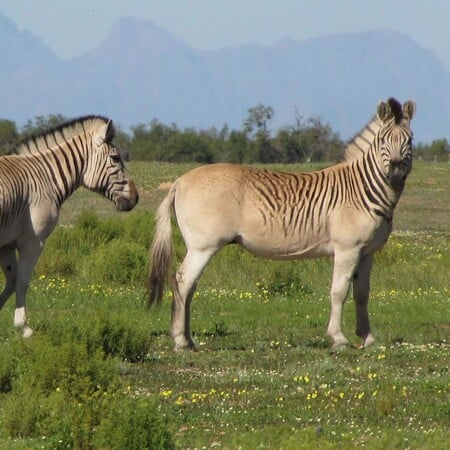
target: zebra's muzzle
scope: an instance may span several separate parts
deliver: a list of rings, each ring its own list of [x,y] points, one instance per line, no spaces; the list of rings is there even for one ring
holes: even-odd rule
[[[390,166],[388,179],[392,188],[397,191],[403,189],[408,173],[409,173],[404,166],[403,161],[391,161]]]
[[[139,198],[138,192],[134,183],[131,180],[128,184],[128,189],[121,191],[116,193],[114,197],[114,202],[116,206],[117,210],[125,212],[129,211],[135,207],[138,202]]]

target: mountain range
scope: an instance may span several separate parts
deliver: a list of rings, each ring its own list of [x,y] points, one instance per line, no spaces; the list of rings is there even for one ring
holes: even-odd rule
[[[199,129],[220,128],[225,124],[238,130],[248,115],[248,110],[259,103],[272,107],[275,113],[271,123],[271,129],[293,124],[296,118],[319,117],[344,139],[350,138],[374,115],[378,101],[393,96],[402,101],[413,99],[417,104],[417,114],[412,126],[417,142],[430,142],[434,139],[450,138],[450,73],[432,51],[423,48],[406,35],[388,30],[330,35],[301,41],[286,37],[268,46],[250,44],[208,51],[194,49],[177,37],[152,22],[126,18],[118,20],[100,45],[80,57],[69,60],[61,59],[37,37],[26,31],[19,31],[11,20],[0,13],[0,52],[2,59],[0,70],[0,118],[14,120],[19,126],[39,115],[60,114],[69,118],[90,114],[100,114],[110,117],[124,130],[131,126],[150,123],[154,118],[165,124],[174,123],[181,128],[192,127]]]

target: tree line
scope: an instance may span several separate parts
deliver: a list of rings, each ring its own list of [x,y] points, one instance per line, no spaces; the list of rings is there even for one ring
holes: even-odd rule
[[[131,127],[129,134],[116,125],[116,134],[115,143],[121,150],[124,159],[163,161],[170,162],[190,162],[207,163],[222,162],[245,163],[276,163],[335,162],[341,160],[346,144],[330,126],[317,117],[304,118],[297,115],[292,124],[282,127],[275,131],[271,130],[271,121],[274,115],[273,107],[258,104],[248,110],[248,114],[239,130],[232,130],[225,124],[221,129],[213,128],[202,130],[191,128],[180,129],[176,124],[166,125],[155,119],[148,124],[141,124]],[[31,136],[40,134],[67,121],[63,115],[49,115],[32,118],[19,130],[15,122],[5,119],[0,119],[0,154],[7,154],[21,141]],[[449,161],[450,145],[446,139],[438,139],[429,144],[418,143],[415,147],[416,156],[423,160]]]

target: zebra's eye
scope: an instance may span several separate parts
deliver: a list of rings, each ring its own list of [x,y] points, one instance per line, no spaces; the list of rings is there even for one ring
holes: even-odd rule
[[[121,158],[119,154],[117,153],[115,153],[110,155],[111,160],[115,163],[119,163],[121,162]]]

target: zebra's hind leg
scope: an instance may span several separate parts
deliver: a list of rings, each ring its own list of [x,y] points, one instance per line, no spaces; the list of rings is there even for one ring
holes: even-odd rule
[[[15,292],[16,284],[17,262],[16,252],[15,248],[2,248],[0,251],[0,266],[5,276],[5,286],[0,296],[0,310],[2,308],[11,295]]]
[[[370,287],[370,277],[373,261],[373,254],[363,256],[354,275],[353,286],[353,293],[356,309],[356,335],[360,337],[363,341],[363,347],[365,348],[374,343],[375,339],[371,333],[368,312],[368,306]]]
[[[191,337],[190,322],[190,307],[197,283],[207,263],[216,250],[208,250],[200,251],[189,249],[184,260],[176,274],[176,280],[174,280],[172,306],[171,335],[175,343],[175,350],[195,350],[195,344]]]
[[[174,282],[172,308],[172,317],[170,334],[175,343],[174,349],[175,351],[186,350],[196,350],[196,347],[191,335],[190,326],[190,307],[196,287],[196,283],[192,284],[188,292],[183,292],[182,295],[179,288],[180,282]],[[179,277],[179,272],[177,272],[177,277]]]

